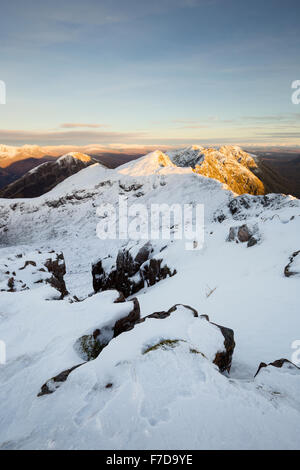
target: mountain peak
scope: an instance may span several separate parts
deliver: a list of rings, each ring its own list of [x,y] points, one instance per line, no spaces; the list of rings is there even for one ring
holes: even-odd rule
[[[92,162],[92,158],[88,155],[83,153],[77,152],[70,152],[60,157],[57,161],[57,163],[61,163],[65,161],[69,161],[73,159],[82,161],[83,162]]]
[[[156,150],[138,159],[131,162],[125,164],[119,167],[118,171],[123,174],[134,176],[144,176],[154,174],[160,172],[164,168],[176,168],[176,165],[173,163],[168,155],[159,150]]]
[[[18,198],[37,197],[49,191],[59,183],[83,169],[97,162],[87,155],[79,152],[72,152],[62,156],[58,160],[45,162],[37,166],[26,173],[20,178],[7,186],[0,191],[0,197],[9,198]]]

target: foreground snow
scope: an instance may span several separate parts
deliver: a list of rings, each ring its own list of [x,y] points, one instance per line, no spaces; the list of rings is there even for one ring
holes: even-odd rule
[[[22,261],[14,255],[53,249],[64,252],[67,270],[65,278],[70,296],[58,301],[52,287],[27,282],[31,289],[20,292],[0,292],[0,338],[7,344],[7,364],[0,367],[0,446],[4,449],[73,449],[151,449],[299,449],[300,415],[300,372],[295,368],[264,368],[253,378],[261,361],[268,363],[283,357],[291,360],[293,341],[300,339],[299,294],[299,276],[284,277],[284,269],[291,255],[299,249],[300,202],[292,197],[270,197],[269,202],[253,196],[232,213],[228,205],[233,200],[237,205],[241,199],[214,180],[194,173],[190,168],[176,166],[167,155],[155,152],[113,171],[94,165],[69,178],[45,195],[31,200],[1,200],[1,259],[11,258],[15,270]],[[129,203],[188,203],[192,201],[205,204],[205,242],[202,250],[185,251],[183,241],[164,242],[163,258],[178,274],[137,292],[142,318],[156,311],[167,310],[175,304],[190,305],[213,322],[234,329],[236,343],[230,375],[220,373],[212,361],[214,353],[222,347],[222,338],[217,330],[209,329],[205,319],[195,318],[183,308],[163,320],[149,319],[110,341],[97,358],[74,370],[54,394],[37,397],[42,385],[60,372],[83,362],[74,345],[78,338],[104,328],[131,311],[133,302],[114,303],[119,293],[107,290],[87,298],[92,289],[91,263],[99,258],[114,257],[125,242],[116,240],[101,241],[96,236],[97,208],[102,201],[118,205],[120,193]],[[244,243],[227,242],[230,226],[258,225],[259,242],[248,249]],[[176,341],[169,347],[151,348],[164,340]],[[130,242],[135,252],[146,241]],[[183,157],[184,163],[196,155],[192,153]],[[75,294],[83,301],[69,303]],[[297,257],[293,269],[300,269]],[[159,253],[160,241],[154,245]]]

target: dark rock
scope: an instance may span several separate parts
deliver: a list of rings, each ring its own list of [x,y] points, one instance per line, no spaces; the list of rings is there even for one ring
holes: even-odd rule
[[[252,235],[248,241],[247,246],[247,247],[251,247],[257,244],[258,242],[257,238],[253,236]]]
[[[236,241],[236,243],[246,243],[247,241],[247,247],[251,247],[258,243],[259,239],[260,239],[257,226],[251,227],[251,228],[246,225],[247,224],[242,224],[244,225],[230,227],[228,236],[227,241],[231,242]]]
[[[171,277],[178,272],[175,270],[171,271],[167,265],[162,265],[163,259],[157,259],[153,258],[149,260],[149,262],[144,264],[141,270],[141,274],[143,281],[147,283],[148,286],[152,286],[158,282],[168,277]]]
[[[14,277],[13,277],[9,278],[9,279],[7,283],[8,289],[9,287],[9,292],[15,292],[15,291],[14,287],[15,283]]]
[[[144,186],[141,184],[134,184],[127,186],[119,181],[119,187],[126,192],[136,191],[142,188]]]
[[[248,226],[244,224],[245,225],[240,226],[237,233],[238,240],[243,243],[249,241],[252,235],[252,233],[248,227]]]
[[[53,287],[61,293],[61,300],[68,294],[65,283],[64,278],[65,273],[66,275],[66,269],[64,257],[63,253],[59,253],[54,260],[50,258],[46,260],[44,265],[47,269],[52,275],[50,279],[47,279],[47,282]]]
[[[137,298],[132,299],[132,300],[134,304],[132,311],[125,317],[120,319],[115,323],[113,331],[114,332],[113,337],[116,337],[120,335],[120,334],[130,330],[134,328],[135,324],[140,320],[140,306],[138,301]]]
[[[144,287],[145,283],[150,287],[162,279],[176,274],[176,270],[171,271],[169,267],[163,264],[163,260],[153,258],[149,259],[153,251],[151,244],[148,241],[138,252],[134,259],[129,250],[125,249],[119,251],[116,260],[116,264],[107,273],[103,267],[102,259],[92,265],[93,287],[95,292],[112,289],[122,292],[125,297],[135,294]]]
[[[284,274],[286,277],[297,276],[295,275],[300,275],[300,271],[293,270],[293,263],[296,257],[299,256],[300,256],[300,250],[295,252],[290,256],[288,265],[284,268]]]
[[[290,361],[284,358],[283,358],[268,364],[261,362],[257,371],[254,377],[256,377],[259,373],[261,369],[267,367],[272,366],[277,368],[281,368],[284,364],[287,364],[289,369],[298,369],[300,372],[300,368],[294,364]]]
[[[205,318],[209,323],[210,320],[208,315],[204,314],[200,315],[200,318]]]
[[[167,311],[165,311],[155,312],[141,319],[140,322],[142,322],[149,318],[164,319],[170,316],[172,313],[176,311],[178,306],[182,306],[190,310],[194,317],[198,317],[198,312],[193,308],[187,305],[181,304],[176,304]]]
[[[118,253],[116,261],[116,267],[118,272],[121,273],[121,272],[128,275],[129,277],[134,275],[138,270],[139,269],[139,265],[133,258],[131,254],[128,250],[120,250]]]
[[[232,358],[235,346],[234,335],[234,331],[229,328],[221,326],[212,322],[209,322],[216,326],[220,329],[223,336],[224,340],[225,351],[217,352],[217,353],[213,362],[216,364],[221,372],[225,371],[230,372],[232,362]]]
[[[114,302],[115,303],[121,303],[126,302],[126,299],[122,292],[118,292],[118,294],[119,294],[117,298]]]
[[[134,261],[138,266],[139,267],[145,262],[149,259],[150,256],[153,251],[153,248],[150,242],[147,242],[138,252],[136,256]]]
[[[27,260],[24,265],[24,266],[19,269],[20,270],[24,270],[28,265],[32,265],[32,266],[36,267],[36,262],[29,260]]]
[[[65,370],[56,376],[50,379],[41,387],[41,391],[39,392],[37,396],[39,397],[44,395],[53,393],[62,383],[66,381],[71,372],[84,364],[85,363],[81,363],[69,369]]]

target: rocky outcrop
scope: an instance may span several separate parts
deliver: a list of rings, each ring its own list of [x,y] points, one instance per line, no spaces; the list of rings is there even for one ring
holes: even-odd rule
[[[289,261],[289,263],[285,266],[284,271],[284,275],[287,277],[296,276],[300,276],[300,250],[295,252],[290,256]],[[296,268],[296,262],[298,262],[298,266]]]
[[[66,269],[64,257],[63,253],[57,254],[55,259],[51,258],[47,259],[44,265],[52,275],[47,281],[51,286],[58,290],[61,294],[61,299],[68,294],[65,283],[64,278],[65,273],[66,275]]]
[[[244,224],[240,226],[230,227],[228,239],[230,242],[234,241],[237,243],[247,243],[247,247],[249,247],[253,246],[259,242],[260,238],[260,237],[257,225],[250,227],[248,225]]]
[[[36,251],[26,255],[18,254],[13,258],[11,257],[0,260],[0,291],[16,292],[31,289],[38,286],[39,284],[48,283],[60,293],[60,299],[64,298],[68,293],[65,283],[64,278],[66,271],[65,261],[63,253],[49,252],[44,253]]]
[[[291,370],[299,370],[299,374],[300,372],[300,368],[294,364],[290,361],[284,358],[283,358],[268,364],[261,362],[255,375],[255,378],[263,368],[272,367],[281,368],[285,366],[286,367]]]
[[[136,256],[132,255],[130,250],[124,249],[119,251],[116,260],[111,269],[107,270],[104,267],[106,260],[100,260],[93,264],[92,268],[93,284],[95,292],[111,289],[115,289],[123,293],[125,297],[135,294],[145,286],[152,286],[161,280],[176,274],[176,270],[172,270],[164,263],[162,258],[149,258],[154,250],[149,242],[140,248]]]
[[[214,215],[213,220],[222,223],[225,219],[245,220],[251,217],[258,217],[262,215],[264,211],[268,210],[277,211],[284,208],[299,207],[299,202],[297,199],[281,194],[271,194],[260,196],[253,196],[246,194],[245,194],[232,198],[228,203],[217,210]],[[275,212],[271,217],[279,216]]]

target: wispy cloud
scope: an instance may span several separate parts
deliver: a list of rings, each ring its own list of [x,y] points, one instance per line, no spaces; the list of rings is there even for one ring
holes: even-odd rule
[[[251,116],[243,116],[242,115],[241,120],[247,121],[266,122],[279,122],[286,121],[293,122],[300,121],[300,113],[280,113],[282,114],[271,115]]]
[[[96,128],[109,127],[109,125],[107,124],[102,124],[84,123],[62,123],[60,126],[60,128],[66,129],[83,128]]]
[[[134,141],[146,138],[146,132],[112,132],[82,130],[72,131],[44,131],[10,130],[0,129],[0,141],[12,144],[20,144],[29,143],[49,145],[54,144],[79,144],[83,145],[93,143],[91,142],[108,144],[112,143],[125,142],[129,140]]]

